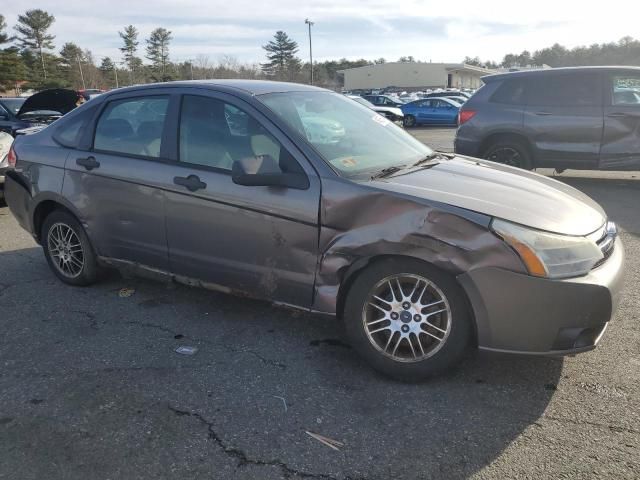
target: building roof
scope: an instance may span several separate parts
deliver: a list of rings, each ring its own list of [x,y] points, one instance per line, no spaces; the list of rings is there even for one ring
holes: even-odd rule
[[[353,71],[360,69],[368,69],[385,68],[393,65],[412,66],[425,66],[429,65],[443,67],[447,70],[462,70],[484,74],[491,74],[497,71],[483,67],[476,66],[464,63],[443,63],[421,62],[388,62],[386,63],[366,65],[342,70],[338,70],[338,73],[343,74],[346,72]]]

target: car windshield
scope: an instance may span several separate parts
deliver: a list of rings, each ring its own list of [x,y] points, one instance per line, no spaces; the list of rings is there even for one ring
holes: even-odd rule
[[[6,98],[4,99],[0,99],[0,103],[1,103],[10,111],[14,114],[17,114],[21,107],[24,103],[26,99],[22,98]]]
[[[405,131],[377,113],[341,95],[330,92],[289,92],[265,94],[257,97],[291,127],[299,132],[341,176],[352,178],[365,178],[387,168],[410,165],[430,155],[434,152]]]

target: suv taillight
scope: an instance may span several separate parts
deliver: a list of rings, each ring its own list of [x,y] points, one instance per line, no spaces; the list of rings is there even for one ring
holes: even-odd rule
[[[471,119],[476,114],[476,110],[460,110],[459,112],[458,121],[458,125],[461,125],[465,123]]]
[[[15,151],[13,145],[12,145],[7,155],[7,157],[8,163],[10,167],[15,168],[17,161],[17,156]]]

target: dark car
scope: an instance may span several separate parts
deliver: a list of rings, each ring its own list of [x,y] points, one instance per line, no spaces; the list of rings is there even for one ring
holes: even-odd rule
[[[352,345],[374,368],[400,379],[418,380],[453,366],[471,345],[490,350],[552,355],[576,353],[594,348],[612,318],[622,286],[624,250],[615,226],[598,204],[578,191],[553,179],[496,163],[436,153],[384,117],[342,95],[306,85],[241,80],[166,83],[119,89],[95,98],[40,132],[16,138],[9,156],[14,168],[6,174],[6,200],[15,218],[42,245],[47,262],[59,280],[78,287],[96,282],[101,267],[112,265],[149,272],[163,278],[252,297],[342,318]]]
[[[389,96],[385,95],[362,95],[362,97],[371,103],[376,106],[397,107],[401,107],[404,103]]]
[[[551,167],[561,169],[640,170],[640,68],[628,67],[580,67],[509,73],[483,77],[485,84],[462,108],[455,143],[455,151],[460,154],[480,157],[523,168]]]
[[[35,94],[27,98],[0,98],[0,131],[4,131],[14,136],[18,130],[49,124],[56,120],[76,107],[78,95],[75,91],[64,89],[48,89]]]

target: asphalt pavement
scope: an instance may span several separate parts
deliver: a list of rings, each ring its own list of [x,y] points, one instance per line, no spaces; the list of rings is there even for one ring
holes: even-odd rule
[[[471,352],[463,364],[452,373],[418,385],[401,384],[378,375],[365,365],[346,342],[342,326],[336,319],[299,313],[208,291],[111,274],[95,287],[73,288],[59,283],[48,269],[40,248],[19,228],[6,207],[0,213],[0,479],[311,479],[371,479],[640,478],[640,213],[640,174],[564,173],[558,177],[595,198],[620,225],[627,254],[626,290],[618,313],[597,350],[570,358],[532,358]],[[452,129],[416,129],[413,133],[427,143],[451,144]],[[323,435],[344,444],[333,450],[305,432]],[[181,355],[175,351],[179,346],[196,347],[195,355]]]

